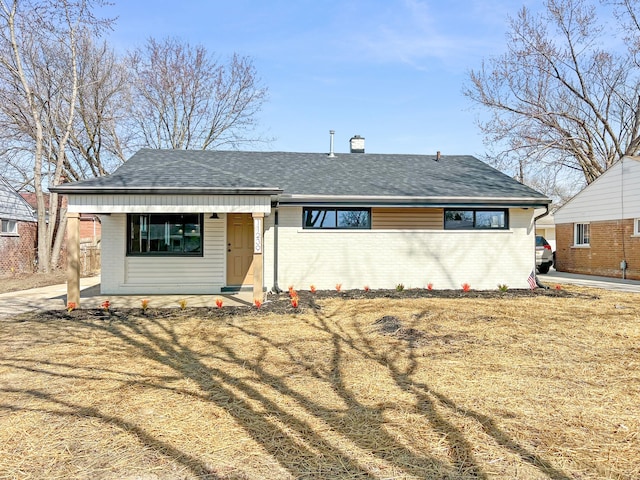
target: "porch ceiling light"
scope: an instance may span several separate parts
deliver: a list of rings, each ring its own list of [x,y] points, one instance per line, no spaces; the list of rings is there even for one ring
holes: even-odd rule
[[[219,217],[217,213],[215,212],[213,212],[209,218],[212,219],[219,219]]]

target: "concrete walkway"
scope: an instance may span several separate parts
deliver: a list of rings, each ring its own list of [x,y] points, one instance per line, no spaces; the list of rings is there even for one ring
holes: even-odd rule
[[[574,274],[562,272],[558,272],[552,269],[548,274],[539,274],[538,278],[541,283],[547,286],[552,287],[557,284],[567,284],[590,287],[599,288],[616,291],[627,292],[640,293],[640,281],[606,277]]]
[[[149,308],[179,308],[179,301],[185,299],[188,307],[214,307],[217,298],[222,299],[225,306],[253,306],[253,292],[243,292],[232,294],[198,295],[131,295],[121,296],[100,294],[100,276],[80,279],[81,308],[101,308],[102,303],[108,300],[113,308],[132,308],[141,307],[141,299],[149,299]],[[67,289],[66,284],[61,284],[8,293],[0,294],[0,318],[7,316],[34,310],[58,310],[66,308],[67,301],[66,296]]]

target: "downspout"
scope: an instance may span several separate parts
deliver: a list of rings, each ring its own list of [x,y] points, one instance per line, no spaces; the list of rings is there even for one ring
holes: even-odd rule
[[[538,278],[536,271],[536,259],[535,246],[534,249],[534,259],[533,266],[534,264],[534,269],[533,269],[537,286],[541,288],[548,289],[549,287],[541,283]],[[549,215],[549,206],[547,203],[545,206],[545,212],[542,213],[534,218],[534,240],[535,238],[535,226],[537,221],[542,218]]]
[[[625,172],[624,167],[624,155],[620,160],[621,165],[620,182],[620,189],[621,211],[620,219],[622,234],[621,238],[622,250],[622,259],[620,263],[620,267],[622,275],[622,279],[625,280],[626,278],[626,272],[628,265],[626,259],[626,247],[625,243],[624,220],[624,177]],[[635,226],[633,228],[635,231]]]
[[[534,219],[534,232],[535,230],[535,223],[540,219],[544,217],[549,215],[549,206],[547,203],[545,206],[545,212],[544,212],[536,217]]]
[[[281,293],[282,291],[278,284],[278,236],[279,214],[279,204],[277,200],[273,206],[274,220],[274,252],[273,256],[274,260],[274,264],[273,273],[274,277],[272,291],[275,293]]]

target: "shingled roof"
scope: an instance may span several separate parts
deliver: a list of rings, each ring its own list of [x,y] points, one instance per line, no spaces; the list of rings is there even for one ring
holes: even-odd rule
[[[0,178],[0,218],[10,220],[30,222],[35,222],[36,220],[33,209],[29,205],[4,179]]]
[[[275,195],[282,203],[300,203],[336,201],[354,202],[359,199],[400,200],[411,203],[438,204],[467,203],[529,205],[546,205],[551,201],[540,193],[516,181],[472,156],[420,155],[356,153],[336,154],[332,157],[324,153],[164,150],[142,149],[116,170],[112,175],[58,186],[51,189],[60,193],[125,194],[139,193],[232,194],[256,194]]]

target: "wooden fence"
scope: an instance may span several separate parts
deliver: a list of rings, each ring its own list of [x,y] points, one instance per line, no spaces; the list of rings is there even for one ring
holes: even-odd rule
[[[100,246],[90,245],[81,245],[80,254],[80,262],[81,276],[90,276],[100,272],[101,258]]]

